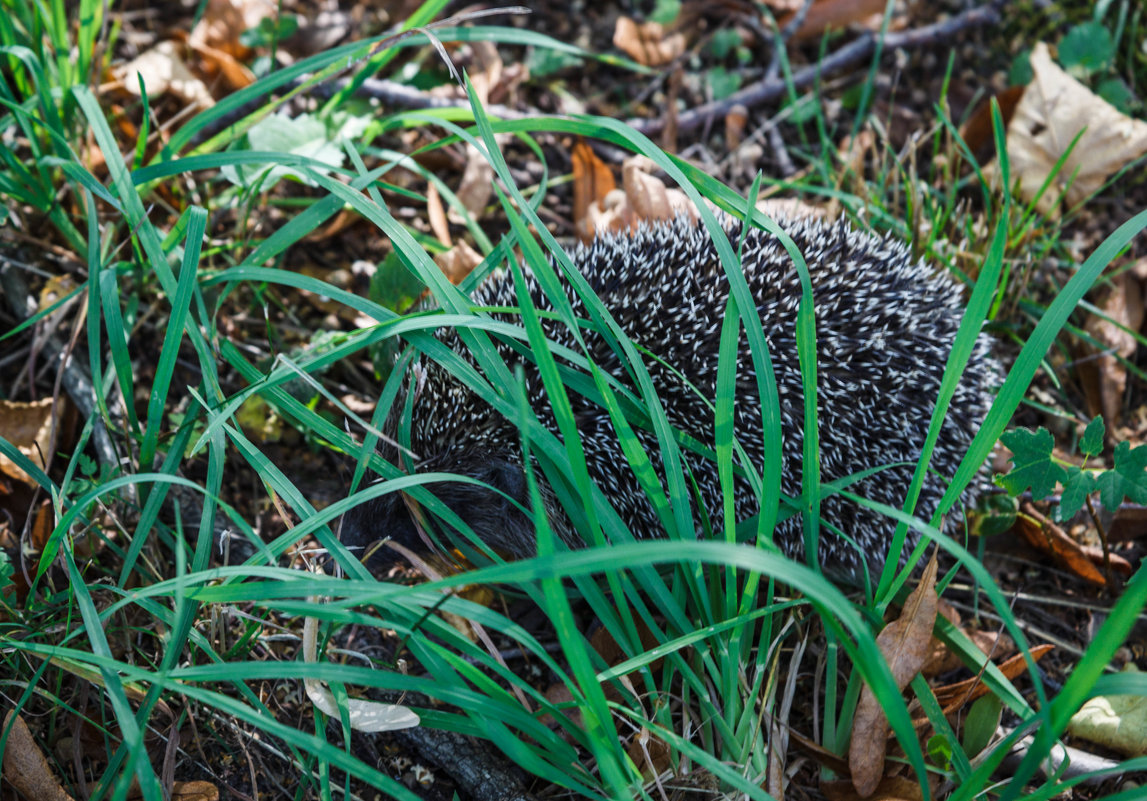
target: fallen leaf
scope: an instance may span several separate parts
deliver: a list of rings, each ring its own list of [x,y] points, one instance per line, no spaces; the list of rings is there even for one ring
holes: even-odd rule
[[[1144,317],[1143,291],[1139,281],[1125,272],[1111,280],[1111,289],[1102,304],[1102,315],[1096,314],[1090,316],[1085,324],[1085,330],[1096,342],[1080,342],[1084,355],[1077,364],[1088,401],[1089,417],[1101,412],[1108,430],[1115,430],[1121,418],[1127,382],[1127,369],[1124,362],[1136,352],[1138,344],[1135,334],[1142,325]]]
[[[0,776],[24,797],[41,801],[71,801],[71,797],[64,790],[53,772],[22,717],[12,710],[5,716],[4,730],[9,732],[0,765]]]
[[[1098,586],[1106,586],[1106,579],[1102,573],[1083,552],[1080,545],[1052,521],[1041,513],[1029,502],[1021,503],[1021,514],[1017,516],[1015,528],[1025,541],[1038,550],[1052,557],[1054,561],[1078,577]]]
[[[1133,757],[1147,755],[1147,695],[1111,695],[1094,697],[1085,702],[1069,722],[1068,731],[1073,735]],[[1132,662],[1125,667],[1123,672],[1138,673],[1138,669]]]
[[[428,184],[426,196],[427,200],[427,210],[430,227],[437,239],[449,249],[453,244],[449,230],[446,212],[435,184],[432,182]]]
[[[51,397],[32,402],[23,402],[0,400],[0,435],[15,447],[39,468],[44,469],[50,445],[53,405]],[[0,472],[33,487],[38,486],[37,482],[5,455],[0,454]]]
[[[634,156],[627,160],[623,166],[623,185],[628,203],[633,213],[632,225],[642,221],[669,220],[681,214],[687,214],[695,222],[698,216],[692,203],[681,190],[667,188],[662,181],[649,173],[655,166],[651,160],[644,156]]]
[[[816,0],[809,9],[802,23],[793,36],[794,41],[805,41],[821,38],[828,29],[842,29],[858,22],[872,32],[880,29],[886,4],[885,0]],[[783,27],[792,19],[793,14],[788,14],[777,21]]]
[[[982,676],[978,675],[965,680],[936,688],[932,691],[947,716],[965,704],[975,700],[990,691],[988,685],[982,680]],[[1010,682],[1027,670],[1027,662],[1023,654],[1017,654],[997,666],[1002,675]],[[1050,644],[1040,644],[1028,650],[1033,662],[1037,662],[1055,647]]]
[[[589,211],[593,203],[602,203],[608,193],[616,189],[616,182],[610,169],[593,151],[585,141],[579,140],[573,147],[571,154],[573,181],[573,223],[580,239],[584,242],[592,241],[596,234]]]
[[[192,31],[188,41],[193,47],[201,45],[219,50],[237,59],[243,59],[250,55],[251,50],[240,42],[240,36],[244,31],[258,27],[262,20],[276,16],[277,4],[274,0],[208,0],[202,16]]]
[[[484,258],[465,241],[460,241],[447,251],[434,255],[434,261],[450,281],[455,284],[459,284]]]
[[[1038,43],[1031,54],[1033,77],[1018,105],[1007,131],[1007,149],[1013,182],[1018,180],[1020,197],[1030,202],[1078,134],[1079,139],[1037,204],[1037,210],[1051,214],[1065,189],[1067,204],[1076,205],[1099,190],[1109,176],[1147,152],[1147,122],[1127,117],[1056,65],[1046,44]]]
[[[114,72],[126,91],[135,96],[140,96],[139,78],[141,79],[150,99],[154,99],[168,92],[185,101],[206,108],[213,106],[215,102],[203,81],[194,75],[186,65],[180,53],[180,44],[167,39],[140,55]]]
[[[459,201],[475,220],[481,217],[493,192],[494,170],[489,161],[471,144],[466,147],[467,160],[461,181],[455,193]],[[459,214],[451,210],[451,218],[457,217],[456,222],[463,222]]]
[[[667,36],[662,25],[655,22],[647,22],[639,25],[631,18],[621,15],[616,22],[613,44],[643,66],[658,67],[669,63],[685,52],[686,37],[681,33],[675,33]]]
[[[938,569],[936,557],[935,552],[924,571],[916,588],[906,600],[899,618],[888,624],[878,636],[876,642],[888,664],[897,687],[902,690],[919,671],[927,657],[938,608],[938,597],[935,590],[935,582]],[[883,776],[889,724],[878,698],[866,684],[862,689],[854,718],[849,751],[849,761],[852,783],[861,796],[871,796]]]

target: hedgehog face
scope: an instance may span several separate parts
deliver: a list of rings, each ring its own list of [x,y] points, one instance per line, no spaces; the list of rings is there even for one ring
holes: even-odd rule
[[[520,461],[509,453],[469,450],[447,452],[423,461],[419,466],[419,473],[451,473],[471,481],[433,481],[424,486],[470,528],[474,536],[494,550],[515,558],[532,555],[532,549],[526,546],[535,540],[533,519],[522,510],[529,507],[527,483]],[[417,552],[427,551],[433,543],[418,530],[427,531],[426,519],[443,545],[466,544],[471,538],[441,518],[427,514],[417,502],[400,492],[395,492],[358,505],[344,516],[341,523],[341,540],[349,547],[366,549],[382,539],[388,539]],[[394,561],[393,551],[383,548],[373,554],[368,566],[376,570]]]

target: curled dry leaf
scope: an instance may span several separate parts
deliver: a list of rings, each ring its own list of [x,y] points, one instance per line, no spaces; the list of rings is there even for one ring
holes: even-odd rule
[[[1021,514],[1017,516],[1015,527],[1028,544],[1053,558],[1058,564],[1072,572],[1076,576],[1098,586],[1106,586],[1107,582],[1104,575],[1083,551],[1079,543],[1066,534],[1060,527],[1040,512],[1029,502],[1025,502],[1021,504]]]
[[[1047,45],[1039,42],[1031,54],[1033,79],[1024,92],[1007,130],[1007,148],[1013,181],[1018,181],[1020,196],[1027,201],[1031,201],[1078,134],[1080,138],[1036,206],[1043,213],[1054,213],[1057,201],[1066,188],[1066,201],[1073,206],[1099,190],[1109,176],[1147,152],[1147,122],[1130,118],[1096,95],[1054,63]]]
[[[150,99],[154,99],[168,92],[189,103],[197,103],[202,109],[214,105],[214,100],[203,81],[194,75],[184,62],[180,50],[180,44],[167,39],[114,72],[126,91],[137,96],[141,94],[139,84],[141,78]]]
[[[919,671],[929,654],[929,646],[938,611],[938,597],[934,588],[938,567],[934,553],[916,588],[907,599],[899,617],[887,625],[877,637],[877,644],[888,664],[897,687],[902,690]],[[849,751],[849,765],[853,784],[860,796],[869,797],[876,789],[883,775],[889,724],[879,701],[866,684],[862,689],[854,719]]]
[[[616,188],[616,182],[612,173],[608,167],[593,151],[585,141],[579,140],[574,146],[571,153],[573,180],[573,222],[580,241],[588,243],[595,237],[597,232],[590,216],[590,207],[596,202],[601,209],[607,195]]]
[[[655,22],[639,24],[629,17],[622,16],[617,19],[613,41],[614,45],[640,64],[650,67],[658,67],[669,63],[685,52],[686,41],[683,33],[666,34],[663,26]]]
[[[623,166],[623,190],[617,189],[607,192],[601,201],[590,203],[587,218],[589,225],[595,233],[616,232],[635,229],[642,221],[666,220],[685,214],[695,223],[698,218],[697,211],[687,196],[679,189],[666,187],[662,181],[648,173],[656,166],[646,157],[638,155],[627,160]]]
[[[23,719],[13,711],[9,711],[4,720],[4,730],[10,730],[0,765],[0,777],[10,784],[22,797],[44,801],[71,801],[71,797],[64,791]]]
[[[946,715],[950,714],[960,707],[981,697],[989,692],[989,688],[980,675],[961,681],[933,689],[933,693]],[[1027,670],[1027,662],[1023,654],[1016,654],[997,666],[1002,674],[1007,680],[1012,681]],[[1032,647],[1029,652],[1033,662],[1037,662],[1054,647],[1050,644],[1043,644]]]

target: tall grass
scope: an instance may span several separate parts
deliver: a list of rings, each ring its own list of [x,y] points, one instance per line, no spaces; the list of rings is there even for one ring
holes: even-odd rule
[[[724,388],[715,400],[715,454],[722,470],[752,473],[762,510],[747,544],[735,543],[731,516],[719,522],[715,541],[693,541],[690,485],[681,450],[696,447],[672,427],[639,351],[584,281],[537,213],[551,178],[525,192],[515,185],[496,137],[504,133],[539,154],[539,136],[578,135],[648,156],[694,200],[709,231],[720,230],[705,199],[778,235],[805,279],[798,333],[806,410],[806,465],[817,463],[815,327],[804,259],[786,234],[740,195],[615,120],[585,117],[492,121],[474,99],[468,113],[399,112],[380,120],[379,130],[409,126],[448,131],[423,150],[471,143],[493,166],[507,232],[497,241],[469,222],[486,260],[475,272],[522,269],[509,255],[519,251],[571,331],[587,325],[611,342],[633,384],[600,370],[584,349],[559,354],[578,374],[558,367],[534,310],[524,301],[520,324],[495,322],[445,279],[413,231],[393,216],[393,198],[411,202],[385,179],[416,156],[345,142],[350,169],[292,155],[246,151],[241,135],[282,103],[270,95],[299,77],[314,75],[296,94],[378,44],[370,41],[322,54],[268,76],[186,123],[148,164],[130,168],[99,98],[89,89],[99,52],[107,52],[98,4],[81,3],[79,26],[70,25],[60,4],[31,6],[0,18],[2,127],[19,127],[24,149],[4,150],[0,189],[15,203],[38,210],[86,265],[87,316],[82,362],[98,390],[94,414],[59,478],[46,475],[4,439],[0,450],[34,476],[55,507],[58,522],[44,550],[26,604],[0,625],[6,687],[16,709],[68,703],[67,677],[94,685],[109,753],[90,788],[94,797],[124,797],[134,779],[149,800],[165,792],[147,734],[171,708],[204,719],[231,720],[279,743],[303,794],[332,795],[333,769],[400,799],[416,795],[352,751],[344,721],[315,720],[300,727],[276,714],[263,689],[314,678],[337,688],[369,688],[394,701],[410,692],[435,701],[418,710],[424,725],[486,738],[530,774],[589,798],[650,796],[643,765],[626,750],[627,733],[644,730],[668,744],[675,770],[705,768],[731,790],[760,800],[770,741],[766,726],[796,619],[815,617],[829,641],[822,726],[829,749],[844,752],[861,680],[877,692],[916,778],[947,770],[956,798],[1053,796],[1078,781],[1034,777],[1074,710],[1098,692],[1147,692],[1137,678],[1102,673],[1147,602],[1147,577],[1136,574],[1063,690],[1048,698],[1029,658],[1037,709],[948,626],[939,632],[984,678],[1020,721],[1015,734],[976,760],[957,743],[948,768],[929,763],[874,638],[884,612],[911,575],[890,565],[870,596],[857,603],[810,566],[784,559],[769,542],[774,522],[799,510],[814,532],[820,496],[847,491],[848,479],[823,487],[810,469],[799,499],[781,498],[779,447],[782,434],[770,354],[733,244],[714,236],[733,293],[718,365]],[[323,381],[323,371],[395,339],[440,365],[518,427],[541,475],[530,473],[533,507],[540,508],[536,481],[547,480],[591,546],[567,553],[539,520],[539,556],[412,586],[376,581],[336,537],[331,524],[352,505],[387,493],[406,492],[428,510],[464,527],[427,487],[438,475],[407,475],[374,452],[379,430],[400,394],[401,369],[382,383],[374,419],[343,428],[322,411],[346,409]],[[990,604],[1026,653],[1026,638],[1002,591],[974,558],[937,528],[1005,428],[1051,345],[1098,276],[1147,224],[1146,211],[1118,228],[1085,262],[1033,328],[934,520],[918,520],[906,509],[879,509],[952,553],[974,575]],[[210,214],[242,199],[222,189],[165,222],[150,212],[150,193],[164,183],[192,178],[207,187],[224,166],[286,164],[316,187],[307,207],[230,264],[204,247]],[[278,267],[278,257],[347,208],[383,231],[403,265],[429,289],[440,311],[402,315],[320,280]],[[330,298],[378,321],[291,356],[261,364],[220,330],[220,318],[244,292],[282,287]],[[620,433],[631,469],[645,477],[648,460],[630,430],[640,424],[656,432],[667,491],[647,477],[644,486],[663,508],[664,541],[637,542],[586,468],[567,394],[570,386],[599,400]],[[238,410],[256,396],[284,420],[357,462],[355,485],[368,467],[384,479],[319,511],[238,423]],[[330,636],[349,624],[397,631],[411,667],[267,658],[265,626],[298,631],[305,616],[319,619]],[[1013,219],[1006,204],[996,212],[991,240],[948,366],[930,433],[933,443],[973,342],[990,311]],[[728,423],[739,331],[749,342],[771,455],[764,465],[748,465]],[[253,473],[295,523],[268,544],[222,497],[230,477]],[[557,703],[437,613],[449,613],[512,643],[567,686],[571,700]],[[533,600],[553,623],[559,655],[506,615],[458,595],[463,584],[503,587]],[[527,344],[559,422],[560,437],[545,428],[525,401],[520,378],[495,347],[503,339]],[[340,578],[281,567],[282,556],[309,536],[330,553],[346,575]],[[113,435],[117,458],[102,482],[81,482],[86,439],[101,425]],[[239,566],[211,567],[216,514],[253,545],[254,555]],[[626,656],[621,664],[605,664],[579,627],[571,595],[584,603]],[[162,523],[164,501],[175,486],[196,492],[203,509],[194,531]],[[1037,740],[1016,776],[993,785],[992,774],[1020,733],[1034,730]],[[89,131],[109,167],[106,179],[90,173],[76,152],[80,131]],[[487,27],[464,35],[553,47],[554,42],[524,32]],[[162,340],[144,342],[136,323],[149,303],[163,309]],[[205,624],[238,611],[247,617],[237,644]],[[446,325],[458,331],[471,359],[445,348],[433,333]],[[86,533],[107,543],[96,560],[79,560],[75,543]],[[558,273],[569,279],[591,319],[574,319]],[[301,400],[288,386],[301,373],[312,377],[317,397]],[[260,108],[219,133],[210,134],[219,121],[256,100]],[[136,404],[141,362],[152,368],[146,408]],[[192,360],[199,376],[192,386],[176,378],[178,360]],[[439,1],[417,11],[407,26],[426,24],[442,9]],[[385,69],[396,49],[386,46],[369,57],[370,70]],[[954,198],[926,212],[950,217]],[[102,513],[109,508],[120,525],[114,537]],[[182,477],[191,464],[205,477],[198,483]]]

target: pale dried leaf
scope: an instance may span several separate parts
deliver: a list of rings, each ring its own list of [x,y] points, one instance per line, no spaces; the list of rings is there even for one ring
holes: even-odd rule
[[[21,402],[0,400],[0,435],[43,470],[49,450],[53,407],[52,398],[45,398],[34,402]],[[5,455],[0,454],[0,472],[33,487],[38,486],[36,482]]]
[[[934,553],[916,588],[907,599],[899,617],[887,625],[877,637],[877,645],[888,664],[897,687],[902,690],[920,670],[929,655],[929,646],[937,617],[938,604],[935,583],[938,566]],[[853,784],[860,796],[869,796],[875,791],[883,775],[887,736],[890,727],[880,703],[866,684],[862,689],[854,719],[849,752],[849,765]]]
[[[1050,214],[1068,182],[1075,177],[1066,195],[1067,204],[1075,205],[1099,190],[1108,177],[1128,163],[1147,153],[1147,122],[1127,117],[1053,63],[1047,44],[1038,43],[1031,54],[1033,77],[1016,109],[1007,131],[1007,147],[1013,181],[1018,180],[1020,196],[1027,201],[1032,200],[1076,135],[1084,132],[1036,207],[1042,212]]]
[[[366,732],[390,731],[418,726],[421,721],[414,711],[406,707],[350,697],[347,701],[345,710],[351,729]],[[342,710],[325,684],[315,679],[304,679],[305,690],[312,703],[325,714],[337,720],[341,719]],[[313,663],[318,661],[317,645],[318,637],[318,625],[316,619],[307,617],[304,624],[303,643],[304,662]]]
[[[434,261],[450,281],[455,284],[459,284],[476,266],[482,262],[483,257],[477,252],[465,241],[460,241],[447,251],[434,255]]]
[[[440,194],[435,184],[430,182],[427,189],[427,208],[429,223],[432,231],[437,239],[448,248],[452,246],[452,239],[450,233],[445,209],[441,200]]]
[[[467,161],[460,184],[456,192],[457,198],[474,219],[479,219],[484,211],[493,191],[494,169],[479,151],[472,145],[466,145]],[[458,216],[451,210],[452,218]],[[459,218],[455,222],[462,222]]]
[[[205,109],[215,103],[205,84],[188,69],[180,54],[180,45],[173,41],[167,40],[146,51],[118,70],[116,74],[127,92],[137,96],[141,95],[138,75],[142,80],[149,97],[153,100],[169,91],[178,98],[190,103],[195,103]]]
[[[613,40],[613,44],[641,65],[652,67],[658,67],[667,64],[685,52],[686,41],[683,34],[675,33],[667,36],[662,25],[654,22],[639,24],[629,17],[621,16],[617,20]]]
[[[1068,731],[1073,735],[1133,757],[1147,755],[1147,697],[1139,695],[1111,695],[1095,697],[1088,700],[1070,720]],[[1124,672],[1138,673],[1137,667],[1132,662],[1124,668]]]

